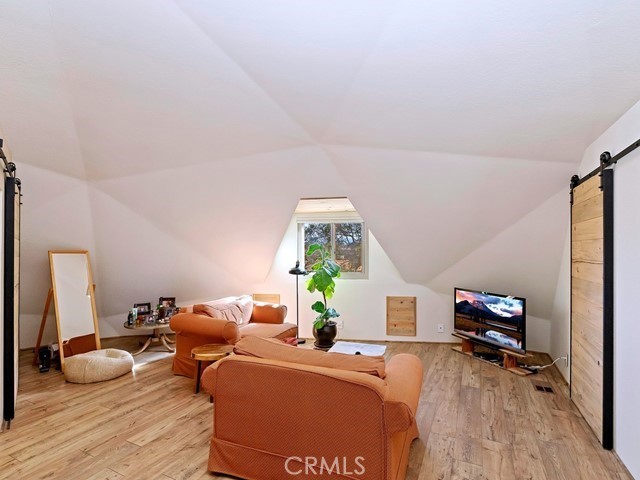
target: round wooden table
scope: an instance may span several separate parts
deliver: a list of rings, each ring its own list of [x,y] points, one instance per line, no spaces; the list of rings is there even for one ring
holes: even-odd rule
[[[145,323],[129,325],[127,321],[123,324],[126,329],[152,331],[146,341],[138,351],[131,354],[135,356],[143,352],[154,342],[158,342],[166,348],[170,352],[175,352],[175,348],[170,345],[175,343],[175,340],[170,339],[166,334],[171,332],[161,332],[161,329],[170,329],[169,322],[163,323],[157,322],[151,323]]]
[[[195,394],[199,393],[200,388],[201,366],[202,361],[213,363],[231,354],[233,350],[233,345],[215,344],[208,344],[192,348],[191,357],[197,361],[197,365],[195,389]]]

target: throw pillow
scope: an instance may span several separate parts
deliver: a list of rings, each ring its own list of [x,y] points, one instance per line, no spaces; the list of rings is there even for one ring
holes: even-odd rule
[[[249,323],[252,315],[253,309],[253,300],[251,295],[243,295],[239,297],[233,303],[238,305],[241,311],[242,315],[242,323]]]
[[[234,322],[241,325],[243,321],[242,311],[239,305],[235,303],[226,303],[224,304],[209,305],[203,304],[194,305],[193,310],[194,314],[206,315],[212,318],[223,319]]]

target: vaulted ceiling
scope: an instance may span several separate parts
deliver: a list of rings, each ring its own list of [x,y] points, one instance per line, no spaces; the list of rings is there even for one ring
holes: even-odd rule
[[[537,208],[552,215],[558,210],[544,205],[565,187],[586,146],[640,98],[640,29],[640,3],[629,0],[430,2],[415,0],[130,0],[12,0],[0,8],[0,132],[15,163],[29,166],[31,184],[25,180],[25,221],[36,239],[32,251],[80,243],[96,249],[102,282],[110,300],[106,313],[117,314],[131,302],[115,300],[146,282],[169,285],[166,275],[185,280],[183,289],[204,296],[215,278],[232,286],[263,280],[299,197],[349,196],[406,281],[444,289],[466,262],[511,231],[507,245],[529,245],[527,228],[517,224]],[[84,183],[72,205],[83,203],[82,209],[57,213],[91,225],[91,232],[62,242],[67,229],[53,234],[48,190],[72,181]],[[561,221],[542,222],[532,215],[538,238],[548,240],[535,282],[546,287],[555,282],[565,228]],[[516,274],[506,273],[502,281],[508,285]],[[541,301],[552,301],[552,294],[543,293]],[[163,266],[156,265],[158,255],[165,255]]]

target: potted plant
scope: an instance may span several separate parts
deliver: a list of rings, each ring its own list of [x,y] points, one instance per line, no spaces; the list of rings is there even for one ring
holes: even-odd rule
[[[337,334],[337,323],[331,319],[341,316],[335,309],[327,306],[327,300],[332,298],[335,291],[335,283],[334,279],[340,277],[340,266],[331,259],[327,248],[319,244],[311,244],[305,254],[309,257],[314,254],[318,254],[316,261],[311,268],[312,272],[312,276],[307,282],[307,290],[313,294],[316,290],[322,294],[322,301],[317,301],[311,306],[312,310],[319,313],[314,322],[313,334],[315,339],[314,346],[319,349],[326,350],[330,349],[334,344],[334,340]]]

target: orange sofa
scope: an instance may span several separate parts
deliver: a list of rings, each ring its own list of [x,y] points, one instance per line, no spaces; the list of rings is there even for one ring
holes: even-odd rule
[[[191,358],[191,351],[194,347],[209,344],[234,344],[244,336],[253,335],[261,337],[283,339],[291,337],[297,337],[297,328],[295,324],[284,323],[287,313],[287,306],[261,302],[252,302],[253,306],[248,321],[238,325],[235,321],[207,316],[193,312],[194,306],[182,307],[181,312],[170,319],[170,327],[176,334],[176,349],[172,369],[174,374],[195,378],[196,370],[196,361]],[[218,305],[236,300],[238,297],[229,297],[211,302],[206,305]]]
[[[405,479],[410,445],[418,436],[416,417],[423,376],[422,362],[415,355],[397,354],[385,365],[382,357],[353,356],[309,350],[248,336],[235,345],[234,354],[208,367],[202,374],[202,386],[214,399],[214,420],[208,467],[210,471],[253,480],[282,480],[287,478],[393,480]]]

